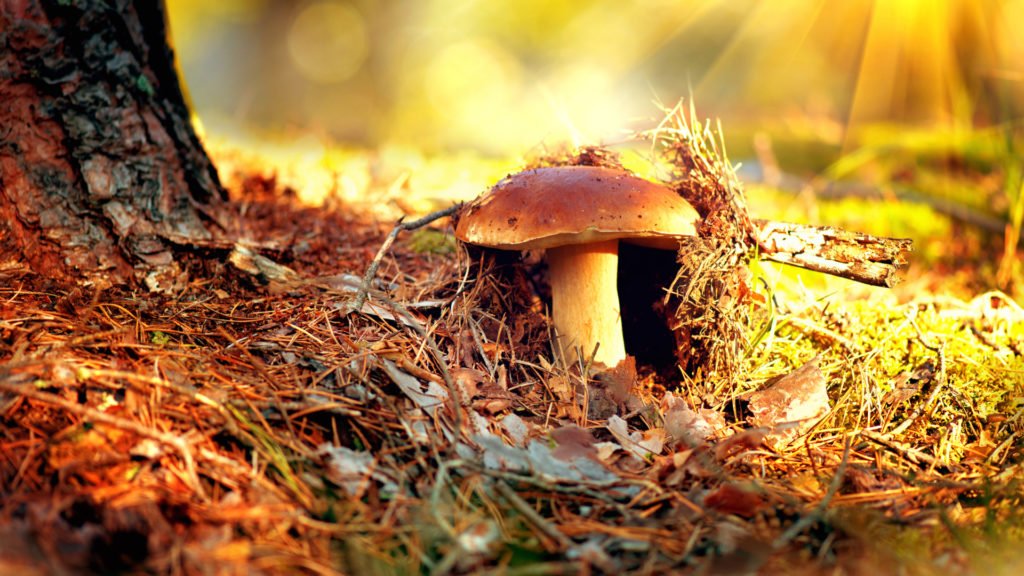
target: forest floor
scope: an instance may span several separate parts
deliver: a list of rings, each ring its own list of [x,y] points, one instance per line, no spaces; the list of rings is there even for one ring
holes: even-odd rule
[[[542,260],[494,257],[457,245],[447,219],[401,235],[386,253],[366,306],[349,311],[361,277],[400,215],[417,215],[476,194],[517,166],[510,163],[335,151],[279,164],[214,146],[214,158],[226,180],[247,251],[209,251],[189,262],[192,283],[174,297],[57,286],[11,262],[0,273],[0,573],[321,574],[573,574],[584,573],[1017,574],[1024,566],[1024,316],[1020,267],[997,235],[962,217],[950,218],[942,203],[909,200],[883,185],[879,194],[808,195],[809,186],[790,193],[777,181],[747,187],[750,211],[759,217],[806,221],[915,240],[915,253],[904,283],[890,290],[754,262],[750,287],[764,313],[751,329],[735,378],[706,380],[643,357],[634,370],[600,373],[559,362],[551,353]],[[930,162],[919,149],[906,152],[910,175],[888,151],[847,163],[891,162],[882,180],[919,190]],[[941,174],[997,190],[1009,172],[946,153]]]

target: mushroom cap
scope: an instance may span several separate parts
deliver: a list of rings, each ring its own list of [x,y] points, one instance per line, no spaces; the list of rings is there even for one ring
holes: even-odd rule
[[[646,244],[675,247],[679,236],[695,235],[694,222],[699,215],[686,201],[670,188],[638,177],[625,170],[590,166],[566,166],[531,169],[506,177],[486,193],[467,205],[459,219],[455,233],[459,241],[492,248],[511,250],[545,249],[570,244],[581,244],[614,239],[644,239]]]

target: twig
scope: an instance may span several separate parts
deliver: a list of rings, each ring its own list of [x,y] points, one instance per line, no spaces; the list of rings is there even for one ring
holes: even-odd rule
[[[384,256],[390,248],[400,232],[420,228],[441,218],[453,215],[462,207],[460,203],[431,213],[419,219],[407,223],[400,219],[385,239],[366,271],[361,282],[357,293],[352,303],[346,311],[346,315],[359,311],[367,299],[372,282],[375,277]]]

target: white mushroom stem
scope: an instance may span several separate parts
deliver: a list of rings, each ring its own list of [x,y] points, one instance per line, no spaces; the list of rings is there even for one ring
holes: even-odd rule
[[[594,360],[612,368],[626,357],[617,284],[618,254],[618,239],[594,243],[562,246],[548,249],[549,278],[552,294],[552,312],[560,349],[564,351],[569,362],[578,361],[580,353],[586,362],[597,349]]]

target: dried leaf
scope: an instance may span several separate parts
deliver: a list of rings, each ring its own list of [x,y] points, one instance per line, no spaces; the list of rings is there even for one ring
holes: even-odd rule
[[[662,399],[661,406],[666,432],[671,439],[692,446],[698,445],[717,436],[720,431],[725,429],[726,425],[724,418],[719,412],[702,408],[699,412],[693,410],[686,401],[668,392]]]
[[[608,420],[607,428],[619,443],[621,447],[641,461],[645,461],[652,455],[660,454],[664,447],[666,432],[661,429],[650,430],[642,434],[638,432],[629,433],[627,422],[621,418],[613,415]]]
[[[770,428],[769,439],[781,446],[787,445],[814,425],[830,410],[825,378],[818,365],[818,356],[791,373],[775,379],[767,388],[749,395],[749,409],[754,414],[750,420],[753,425]]]
[[[395,384],[401,389],[403,393],[419,407],[432,416],[438,408],[442,406],[448,400],[448,393],[442,386],[432,381],[427,382],[427,390],[423,391],[421,382],[413,376],[399,369],[395,363],[387,359],[383,359],[382,363],[385,371]]]
[[[537,440],[531,441],[525,449],[508,446],[497,436],[486,434],[475,436],[474,441],[484,450],[484,463],[488,468],[523,473],[532,473],[551,481],[584,481],[605,482],[617,480],[618,476],[597,461],[586,457],[579,457],[567,460],[555,457],[551,448],[544,442]]]

